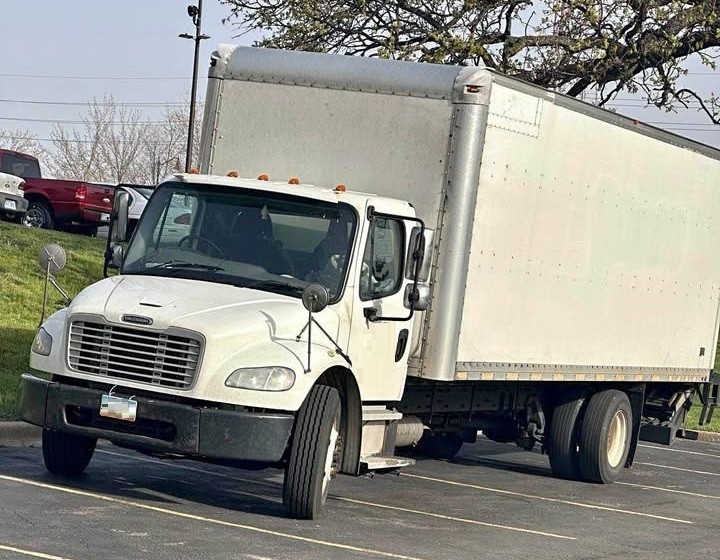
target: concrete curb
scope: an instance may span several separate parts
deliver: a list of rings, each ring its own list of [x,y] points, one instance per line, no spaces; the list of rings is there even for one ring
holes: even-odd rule
[[[0,421],[0,447],[15,447],[39,445],[41,440],[41,428],[24,422],[16,421]]]
[[[690,437],[685,439],[694,439],[701,442],[708,443],[720,443],[720,433],[716,432],[712,432],[692,430],[686,430],[686,433],[694,436],[696,433],[697,437]]]

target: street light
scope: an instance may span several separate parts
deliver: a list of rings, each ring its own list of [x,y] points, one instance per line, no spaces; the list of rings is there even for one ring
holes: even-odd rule
[[[187,11],[195,26],[195,36],[185,33],[179,35],[180,38],[189,39],[195,41],[194,54],[194,62],[192,80],[189,119],[187,141],[186,158],[185,171],[189,172],[191,168],[194,129],[195,111],[195,102],[196,96],[200,41],[211,38],[209,36],[201,33],[202,0],[198,0],[197,6],[191,5],[187,6]]]

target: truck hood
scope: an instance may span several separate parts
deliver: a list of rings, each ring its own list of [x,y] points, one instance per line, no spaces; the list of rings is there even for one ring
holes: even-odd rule
[[[24,179],[20,177],[6,173],[0,172],[0,192],[22,197],[24,192],[18,187],[26,182]]]
[[[307,312],[298,298],[224,284],[184,279],[130,275],[107,278],[84,289],[73,301],[69,309],[69,315],[83,314],[102,315],[108,322],[153,330],[164,330],[170,327],[182,328],[201,333],[208,340],[244,336],[248,336],[248,342],[259,342],[261,333],[271,338],[295,338],[307,321]],[[328,332],[337,334],[339,323],[337,313],[329,308],[322,312],[324,326]],[[138,321],[148,322],[152,324],[138,325]]]

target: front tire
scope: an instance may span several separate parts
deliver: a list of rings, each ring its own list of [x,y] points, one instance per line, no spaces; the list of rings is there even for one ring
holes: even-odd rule
[[[341,401],[337,389],[328,386],[316,385],[312,389],[299,411],[296,420],[289,460],[285,473],[283,493],[283,501],[290,517],[300,519],[313,519],[319,514],[326,502],[330,480],[335,476],[339,459],[341,410]]]
[[[580,435],[580,445],[579,461],[581,476],[585,481],[598,483],[611,483],[616,480],[626,463],[632,439],[633,418],[631,405],[627,394],[618,390],[606,390],[593,395],[588,405]]]
[[[44,463],[48,471],[54,474],[68,476],[77,476],[83,473],[92,458],[98,439],[81,435],[42,430],[42,446]]]

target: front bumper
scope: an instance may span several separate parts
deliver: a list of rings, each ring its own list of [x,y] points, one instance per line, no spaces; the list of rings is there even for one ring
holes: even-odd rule
[[[25,421],[48,429],[106,439],[116,443],[145,450],[211,458],[274,463],[282,459],[288,445],[295,417],[289,413],[246,412],[213,409],[191,404],[179,403],[138,396],[133,399],[137,401],[137,418],[134,423],[99,416],[101,398],[107,391],[48,381],[24,373],[21,383],[20,416]]]
[[[21,214],[25,214],[28,207],[28,201],[24,197],[1,192],[0,193],[0,211]],[[14,208],[6,208],[6,201],[10,206],[14,206]]]

